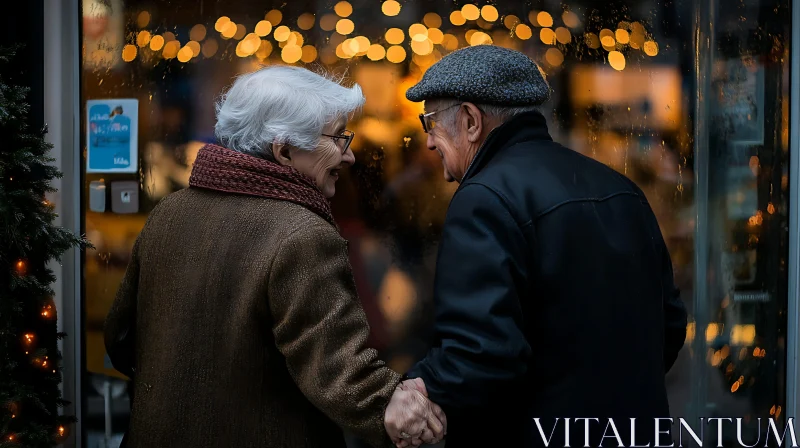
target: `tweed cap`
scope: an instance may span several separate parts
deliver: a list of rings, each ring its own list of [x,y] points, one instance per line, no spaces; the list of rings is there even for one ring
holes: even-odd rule
[[[452,52],[430,67],[423,76],[421,81],[406,92],[406,97],[413,102],[442,98],[508,107],[538,106],[547,101],[550,96],[550,88],[537,65],[527,56],[521,52],[492,45],[477,45]]]

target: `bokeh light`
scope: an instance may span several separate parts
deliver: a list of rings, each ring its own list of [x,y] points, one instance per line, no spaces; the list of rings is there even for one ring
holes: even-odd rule
[[[537,15],[536,19],[539,26],[544,27],[552,27],[554,22],[552,17],[549,13],[545,11],[540,11]]]
[[[342,19],[337,22],[336,26],[336,30],[339,34],[343,35],[347,35],[351,34],[354,30],[354,23],[349,19]]]
[[[406,58],[406,52],[404,48],[400,46],[393,46],[387,49],[386,55],[386,59],[393,63],[399,63],[403,62]]]
[[[345,1],[340,1],[334,6],[334,10],[337,15],[344,18],[348,17],[352,14],[353,10],[352,6],[349,2]]]
[[[450,14],[449,19],[451,23],[452,24],[456,26],[461,26],[465,24],[466,20],[461,12],[462,11],[454,11]]]
[[[624,55],[618,51],[611,51],[608,56],[608,61],[612,68],[616,70],[621,71],[625,69],[626,63]]]
[[[476,5],[472,4],[467,4],[462,7],[461,12],[463,16],[466,20],[477,20],[480,16],[480,11]]]
[[[481,8],[481,17],[485,20],[489,22],[495,22],[499,17],[499,13],[496,7],[490,5],[486,5]]]
[[[400,3],[394,0],[387,0],[382,4],[381,9],[384,15],[392,17],[392,16],[396,16],[400,13],[401,9]]]

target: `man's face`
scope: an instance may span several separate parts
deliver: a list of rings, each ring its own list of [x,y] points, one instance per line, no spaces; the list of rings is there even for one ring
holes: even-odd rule
[[[442,159],[444,179],[448,182],[459,181],[464,175],[469,163],[466,159],[468,151],[469,143],[462,132],[459,132],[459,116],[462,112],[459,107],[455,107],[433,115],[430,120],[434,125],[428,134],[426,145],[429,149],[437,152]],[[446,114],[455,114],[455,120],[450,119],[446,121],[453,124],[452,129],[439,124]],[[428,102],[426,106],[427,112],[438,111],[442,105],[438,102]]]

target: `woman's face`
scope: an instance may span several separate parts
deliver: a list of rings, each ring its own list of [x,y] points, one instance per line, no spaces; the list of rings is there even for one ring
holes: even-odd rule
[[[313,179],[318,187],[326,198],[332,198],[335,193],[335,184],[339,177],[339,173],[341,169],[351,166],[355,160],[353,153],[349,148],[343,153],[342,148],[345,144],[344,139],[336,139],[326,136],[321,136],[317,147],[312,151],[294,148],[289,148],[289,159],[285,159],[285,152],[281,155],[275,154],[279,162],[291,166],[303,174]],[[346,122],[343,118],[326,126],[321,133],[331,135],[340,135],[345,128]]]

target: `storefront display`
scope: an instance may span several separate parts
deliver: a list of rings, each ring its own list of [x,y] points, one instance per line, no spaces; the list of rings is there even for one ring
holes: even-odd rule
[[[357,135],[352,145],[357,163],[340,178],[332,210],[349,245],[358,293],[372,325],[372,341],[392,367],[402,372],[424,353],[433,315],[432,287],[438,238],[450,198],[457,185],[443,181],[439,156],[426,148],[418,117],[422,106],[405,100],[405,93],[436,60],[462,47],[489,44],[521,50],[535,61],[553,89],[552,99],[542,107],[554,140],[606,164],[635,181],[651,201],[674,262],[675,278],[691,316],[686,346],[667,378],[671,411],[676,418],[742,417],[751,436],[758,418],[786,418],[787,395],[787,357],[795,342],[789,341],[791,303],[789,253],[791,179],[789,134],[797,120],[789,120],[792,55],[792,0],[694,1],[653,0],[493,2],[397,1],[357,0],[323,2],[83,0],[80,75],[81,215],[85,233],[96,249],[84,255],[82,300],[86,380],[81,428],[85,447],[104,439],[110,444],[125,430],[128,404],[124,377],[107,364],[102,333],[103,323],[128,262],[133,243],[157,201],[186,186],[199,147],[214,141],[215,103],[237,75],[271,64],[290,64],[323,71],[361,85],[366,98],[364,109],[347,126]],[[736,432],[725,433],[722,444],[735,442]],[[119,387],[119,396],[109,397],[112,386]],[[706,433],[707,442],[716,441],[716,434]],[[711,47],[699,52],[702,41]]]

